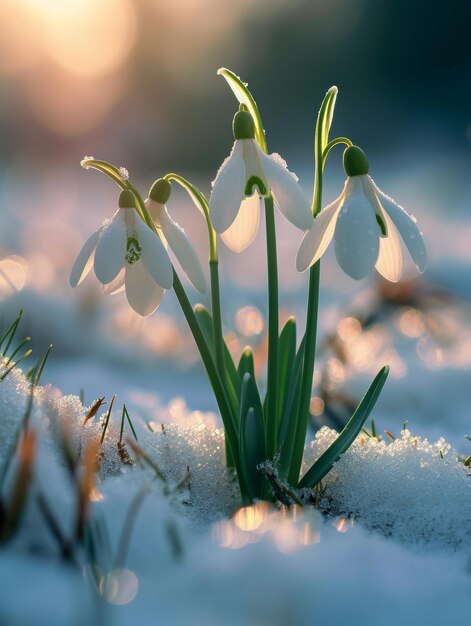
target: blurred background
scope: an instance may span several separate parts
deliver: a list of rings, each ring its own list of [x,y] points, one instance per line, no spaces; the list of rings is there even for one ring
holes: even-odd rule
[[[0,6],[0,314],[5,325],[22,306],[25,310],[24,334],[31,334],[37,354],[53,341],[55,347],[43,379],[72,394],[84,388],[85,402],[116,392],[137,410],[152,416],[167,407],[175,420],[185,401],[192,409],[215,409],[174,296],[168,293],[159,311],[144,321],[131,312],[122,294],[105,298],[92,275],[75,291],[67,284],[71,265],[86,236],[116,210],[117,188],[101,174],[79,168],[82,157],[89,154],[125,167],[143,194],[164,172],[175,171],[194,181],[205,193],[232,144],[231,121],[237,104],[217,69],[226,65],[248,82],[261,110],[270,150],[281,153],[309,196],[313,183],[312,139],[317,108],[332,83],[340,88],[332,133],[348,136],[366,150],[378,186],[417,216],[428,246],[431,267],[417,282],[411,266],[403,283],[392,289],[374,277],[357,283],[340,273],[330,250],[323,263],[320,356],[312,405],[313,419],[343,421],[343,409],[360,394],[379,364],[392,362],[392,381],[381,405],[384,425],[391,430],[405,419],[415,420],[419,431],[432,435],[445,430],[451,438],[468,434],[470,392],[465,390],[471,367],[470,300],[471,216],[470,4],[461,0],[444,3],[397,0],[232,0],[99,0],[3,0]],[[221,250],[221,272],[225,330],[229,345],[236,355],[247,342],[255,348],[260,365],[265,353],[265,257],[262,227],[256,240],[242,256]],[[301,235],[281,218],[278,222],[282,317],[293,313],[304,319],[306,275],[296,275],[293,261]],[[201,216],[181,191],[174,190],[169,211],[190,232],[203,262],[207,256],[207,240]],[[326,172],[325,203],[338,196],[344,180],[339,151],[331,156]],[[200,297],[188,288],[194,302]]]

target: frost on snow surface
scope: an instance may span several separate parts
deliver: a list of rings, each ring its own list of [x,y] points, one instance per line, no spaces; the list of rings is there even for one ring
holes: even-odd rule
[[[429,544],[436,548],[454,549],[471,546],[471,470],[458,460],[458,454],[443,438],[432,444],[425,439],[412,435],[409,430],[402,430],[401,436],[389,443],[361,435],[334,466],[323,482],[324,490],[319,502],[320,506],[330,511],[355,518],[366,528],[376,530],[401,542],[412,544]],[[316,439],[306,447],[305,462],[307,466],[313,463],[338,436],[336,431],[324,427],[317,434]]]
[[[29,423],[38,436],[32,489],[19,532],[0,552],[0,623],[14,626],[106,623],[115,626],[136,623],[192,624],[197,626],[284,625],[308,626],[314,623],[377,625],[449,623],[464,616],[471,587],[468,561],[471,539],[469,470],[457,460],[457,454],[443,439],[432,445],[406,431],[391,444],[361,436],[325,478],[319,507],[334,516],[323,516],[313,509],[288,514],[261,503],[233,514],[238,505],[237,481],[225,469],[223,432],[210,421],[195,423],[186,407],[189,423],[157,425],[135,422],[139,448],[164,477],[158,477],[150,464],[137,460],[128,446],[132,464],[118,452],[119,427],[118,408],[113,412],[100,453],[100,472],[89,516],[100,529],[100,543],[93,563],[85,559],[78,568],[64,561],[37,505],[37,493],[44,494],[63,534],[69,536],[73,528],[76,502],[59,444],[65,431],[73,452],[79,456],[101,436],[107,409],[84,424],[87,410],[76,396],[62,396],[50,387],[37,387]],[[31,388],[20,370],[14,369],[0,384],[0,463],[2,468],[23,420]],[[324,427],[306,448],[306,463],[312,463],[335,438],[336,432]],[[11,480],[3,485],[2,496],[9,493]],[[163,422],[169,409],[162,409]]]

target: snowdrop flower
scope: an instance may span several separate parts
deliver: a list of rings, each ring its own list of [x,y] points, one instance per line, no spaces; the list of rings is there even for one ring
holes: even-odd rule
[[[310,228],[306,232],[298,250],[296,264],[298,271],[303,272],[320,259],[333,237],[336,256],[341,268],[351,277],[358,280],[364,277],[375,267],[382,276],[392,282],[396,282],[402,277],[404,262],[403,243],[408,250],[419,272],[423,273],[427,264],[427,256],[421,233],[416,224],[416,220],[392,199],[383,193],[368,175],[368,161],[363,151],[355,145],[345,150],[343,161],[345,171],[348,177],[341,195],[318,214]]]
[[[129,304],[138,313],[143,316],[151,314],[159,305],[165,290],[171,288],[173,283],[173,269],[166,250],[161,240],[142,220],[136,212],[134,194],[129,190],[125,190],[120,193],[118,211],[89,237],[82,248],[73,266],[70,277],[70,286],[75,287],[83,281],[93,266],[97,278],[107,289],[109,293],[118,291],[124,286]]]
[[[195,288],[201,292],[206,292],[206,281],[200,263],[196,254],[184,231],[170,216],[165,205],[170,196],[171,190],[171,183],[165,179],[158,179],[153,185],[149,193],[149,197],[145,201],[146,206],[162,236],[172,251]]]
[[[261,149],[255,139],[254,120],[248,111],[240,111],[235,115],[233,123],[234,144],[230,155],[223,163],[215,179],[209,203],[212,223],[216,232],[221,234],[226,245],[236,252],[242,251],[253,241],[258,229],[260,214],[260,198],[273,195],[275,202],[285,217],[295,226],[304,231],[312,225],[312,217],[308,203],[297,182],[297,178],[286,169],[286,165],[278,155],[267,156]]]

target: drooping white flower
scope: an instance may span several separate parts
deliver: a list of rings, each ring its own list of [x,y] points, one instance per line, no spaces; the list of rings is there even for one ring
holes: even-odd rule
[[[201,292],[206,292],[206,281],[198,258],[184,230],[172,219],[167,210],[166,205],[171,192],[171,184],[164,178],[156,180],[149,193],[149,197],[145,201],[146,206],[152,217],[163,238],[167,243],[195,288]]]
[[[427,263],[426,249],[415,219],[393,200],[381,191],[368,174],[368,161],[362,150],[356,146],[348,147],[344,154],[344,168],[348,177],[343,190],[339,197],[321,211],[305,234],[298,251],[296,262],[297,270],[303,272],[319,260],[333,237],[336,256],[341,268],[351,277],[358,280],[363,278],[375,268],[383,277],[392,282],[397,282],[403,274],[404,260],[404,243],[420,273],[425,270]]]
[[[171,289],[173,282],[173,269],[165,247],[160,239],[142,220],[136,212],[134,196],[130,190],[125,190],[120,193],[119,207],[116,213],[90,236],[83,246],[70,273],[70,283],[73,288],[83,281],[93,266],[97,277],[109,294],[121,290],[123,281],[129,305],[142,316],[150,315],[159,305],[166,289]]]
[[[209,203],[212,223],[216,232],[220,233],[226,245],[236,252],[242,251],[253,241],[258,229],[260,214],[260,198],[272,195],[276,204],[284,216],[295,226],[302,230],[309,228],[313,221],[308,202],[297,182],[296,176],[288,171],[283,161],[276,155],[268,156],[263,152],[254,138],[255,134],[253,118],[247,111],[240,111],[234,117],[233,128],[235,141],[230,155],[223,163],[213,183],[213,187]]]

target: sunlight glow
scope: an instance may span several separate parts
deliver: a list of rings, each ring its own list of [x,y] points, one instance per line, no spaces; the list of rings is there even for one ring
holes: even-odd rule
[[[246,337],[251,337],[260,334],[264,328],[264,321],[261,312],[255,306],[246,306],[237,311],[235,319],[236,326],[239,332]]]
[[[224,521],[214,525],[212,533],[213,539],[222,547],[233,549],[238,549],[250,544],[259,542],[266,537],[270,538],[280,552],[289,553],[308,545],[319,543],[320,539],[320,533],[315,527],[314,521],[299,507],[277,510],[267,502],[260,501],[250,506],[244,507],[238,510],[231,521]]]
[[[102,75],[114,70],[126,59],[134,43],[137,23],[135,9],[128,0],[67,0],[67,2],[57,2],[53,0],[23,0],[18,3],[23,13],[29,13],[32,18],[30,26],[36,28],[45,51],[55,63],[74,74],[90,76]]]

